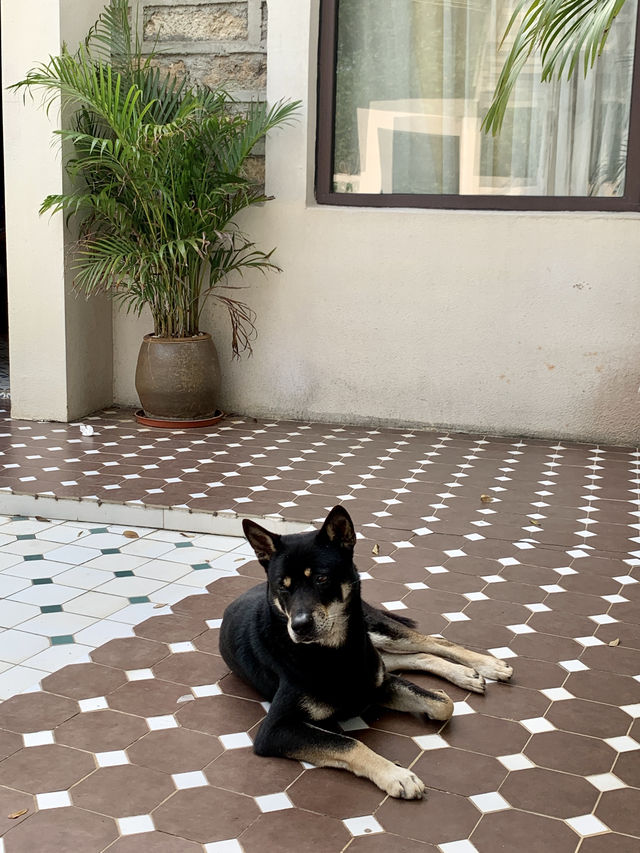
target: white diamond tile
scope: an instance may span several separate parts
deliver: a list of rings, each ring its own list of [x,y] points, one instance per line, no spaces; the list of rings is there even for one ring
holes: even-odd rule
[[[384,830],[373,815],[351,818],[343,820],[345,826],[352,836],[360,836],[368,834],[375,834],[384,832]]]
[[[186,789],[198,787],[203,787],[208,785],[208,781],[205,775],[202,771],[193,771],[191,772],[185,772],[176,774],[172,774],[172,779],[177,789]]]
[[[120,833],[122,836],[140,834],[155,831],[155,826],[151,815],[137,815],[135,816],[124,817],[116,819]]]
[[[432,734],[430,735],[425,735],[413,737],[414,742],[422,749],[428,751],[450,747],[448,743],[444,738],[437,734]]]
[[[282,792],[278,793],[254,797],[255,801],[259,808],[264,813],[278,811],[286,809],[293,808],[293,804],[286,793]]]
[[[490,813],[500,811],[511,808],[511,806],[499,792],[490,792],[471,796],[469,798],[480,811],[484,813]]]
[[[603,774],[598,774],[585,777],[596,789],[602,792],[616,790],[627,787],[625,783],[612,773],[605,773]]]
[[[115,750],[113,751],[99,752],[95,754],[96,761],[99,767],[107,767],[124,765],[130,763],[127,755],[124,750]]]
[[[519,721],[527,730],[534,734],[556,730],[556,728],[550,721],[542,717],[532,718]]]
[[[511,771],[516,771],[529,769],[535,766],[533,762],[528,757],[521,753],[513,754],[498,756],[498,760],[502,763],[504,767]]]
[[[220,735],[219,739],[223,747],[228,750],[253,746],[250,736],[245,732],[239,732],[225,735]]]
[[[55,743],[53,731],[47,730],[22,734],[24,746],[29,747],[51,744]]]
[[[608,827],[594,815],[583,815],[567,819],[567,824],[578,834],[584,837],[588,837],[610,831]]]
[[[38,794],[36,796],[37,807],[41,810],[68,807],[72,805],[70,796],[68,791],[57,791]]]

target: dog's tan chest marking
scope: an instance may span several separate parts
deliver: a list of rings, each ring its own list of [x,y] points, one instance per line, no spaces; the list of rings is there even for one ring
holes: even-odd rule
[[[304,575],[305,577],[310,578],[311,576],[311,570],[310,568],[306,568],[305,570],[304,568]]]
[[[289,588],[290,587],[292,582],[291,577],[287,576],[285,576],[282,580],[282,584],[285,588]]]

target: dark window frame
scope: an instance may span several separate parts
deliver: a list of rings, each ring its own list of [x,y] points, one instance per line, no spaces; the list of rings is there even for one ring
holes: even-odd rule
[[[334,170],[333,160],[336,87],[337,26],[339,0],[321,0],[318,54],[318,68],[315,193],[317,203],[338,206],[481,210],[630,212],[640,211],[640,20],[637,21],[632,82],[625,194],[619,197],[464,195],[384,194],[351,193],[337,192],[332,190]]]

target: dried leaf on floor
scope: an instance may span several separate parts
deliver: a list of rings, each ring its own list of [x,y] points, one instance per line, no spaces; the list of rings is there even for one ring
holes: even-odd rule
[[[45,518],[41,516],[35,516],[35,520],[39,522],[46,523],[50,523],[50,519]]]
[[[7,816],[9,820],[13,820],[18,818],[26,814],[29,810],[30,809],[27,808],[11,813]]]
[[[608,643],[609,646],[618,646],[620,643],[620,638],[616,638]]]
[[[538,521],[534,519],[528,519],[529,523],[537,527],[541,527],[541,523]]]
[[[183,532],[180,532],[180,535],[185,538],[194,538],[195,534]]]
[[[379,555],[380,549],[378,544],[377,543],[373,546],[372,550],[372,554],[376,556]]]
[[[134,539],[135,538],[139,538],[139,534],[136,532],[132,530],[125,530],[122,535],[128,538]]]
[[[163,603],[156,603],[153,608],[153,609],[157,609],[162,608],[167,606],[169,606]]]
[[[493,498],[490,496],[486,494],[481,494],[480,499],[483,503],[487,503],[492,502]]]

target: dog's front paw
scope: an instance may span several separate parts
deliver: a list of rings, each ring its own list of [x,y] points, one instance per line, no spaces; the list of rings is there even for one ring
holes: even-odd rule
[[[377,782],[380,788],[393,797],[404,799],[421,799],[425,796],[426,788],[423,782],[411,771],[404,768],[391,765]]]
[[[476,669],[464,667],[460,675],[459,680],[457,679],[455,683],[462,688],[476,693],[483,694],[485,693],[486,684],[485,679]]]
[[[511,677],[513,673],[512,667],[504,661],[488,655],[482,656],[481,660],[474,664],[477,671],[486,678],[498,681],[508,681]]]

